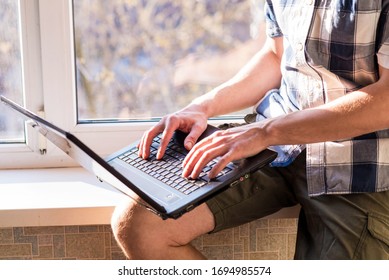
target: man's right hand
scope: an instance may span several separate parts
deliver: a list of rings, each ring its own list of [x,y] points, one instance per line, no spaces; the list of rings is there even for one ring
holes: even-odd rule
[[[197,140],[207,127],[207,116],[201,109],[200,105],[192,104],[177,112],[167,115],[160,120],[158,124],[146,131],[143,135],[138,146],[139,152],[139,156],[146,159],[150,156],[150,147],[153,140],[158,134],[162,133],[162,140],[157,155],[157,159],[161,159],[165,152],[167,146],[174,133],[175,130],[180,130],[188,134],[184,142],[185,147],[189,150],[193,147]]]

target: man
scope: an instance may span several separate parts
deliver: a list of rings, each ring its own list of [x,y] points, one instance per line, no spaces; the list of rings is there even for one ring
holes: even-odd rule
[[[129,258],[140,259],[187,259],[204,258],[188,243],[202,234],[235,226],[263,217],[284,207],[300,204],[302,208],[299,219],[295,259],[389,259],[389,253],[389,74],[389,26],[388,19],[389,1],[316,1],[312,0],[268,1],[266,7],[267,32],[268,38],[264,47],[235,77],[208,93],[196,99],[184,109],[163,118],[159,123],[144,134],[139,146],[141,157],[148,158],[151,140],[159,133],[163,133],[163,140],[158,152],[159,159],[163,156],[167,143],[176,128],[188,132],[185,144],[190,153],[185,160],[183,176],[196,178],[202,169],[211,159],[220,156],[221,160],[210,172],[209,177],[215,176],[228,162],[253,155],[270,146],[276,148],[280,155],[271,166],[261,169],[237,187],[231,188],[176,220],[163,221],[133,202],[117,208],[112,220],[112,227],[117,240]],[[208,118],[256,105],[258,101],[258,122],[219,132],[195,145],[197,139],[205,128]]]

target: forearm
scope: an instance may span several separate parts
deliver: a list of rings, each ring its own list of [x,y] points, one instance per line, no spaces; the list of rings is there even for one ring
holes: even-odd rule
[[[283,45],[280,38],[278,43],[271,39],[271,43],[265,44],[264,48],[255,55],[244,68],[231,79],[206,94],[198,97],[190,104],[200,106],[207,116],[210,117],[221,115],[247,108],[256,104],[264,95],[268,90],[279,87],[281,78],[280,65],[280,56],[277,54],[283,51],[278,49]]]
[[[273,119],[263,124],[265,133],[264,137],[268,139],[270,145],[287,144],[304,144],[345,139],[384,129],[389,128],[389,116],[388,112],[389,104],[389,85],[387,77],[381,77],[380,81],[321,106],[314,108],[300,111],[278,118]]]

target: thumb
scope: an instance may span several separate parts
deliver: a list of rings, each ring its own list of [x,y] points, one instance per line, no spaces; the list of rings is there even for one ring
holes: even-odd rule
[[[203,129],[199,129],[198,127],[193,127],[191,131],[189,133],[185,139],[184,144],[184,145],[187,150],[191,150],[194,145],[197,141],[200,136],[203,132]]]

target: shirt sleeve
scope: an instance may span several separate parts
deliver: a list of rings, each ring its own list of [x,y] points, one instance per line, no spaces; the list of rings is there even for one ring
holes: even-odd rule
[[[272,38],[276,37],[280,37],[283,36],[281,29],[278,24],[274,10],[274,8],[271,0],[266,0],[266,2],[264,8],[265,12],[266,28],[266,32],[268,36]]]
[[[378,44],[379,48],[378,46],[377,58],[378,64],[385,68],[389,68],[389,1],[384,1],[382,2],[387,4],[383,4],[383,9],[377,26],[378,26],[377,36]]]

